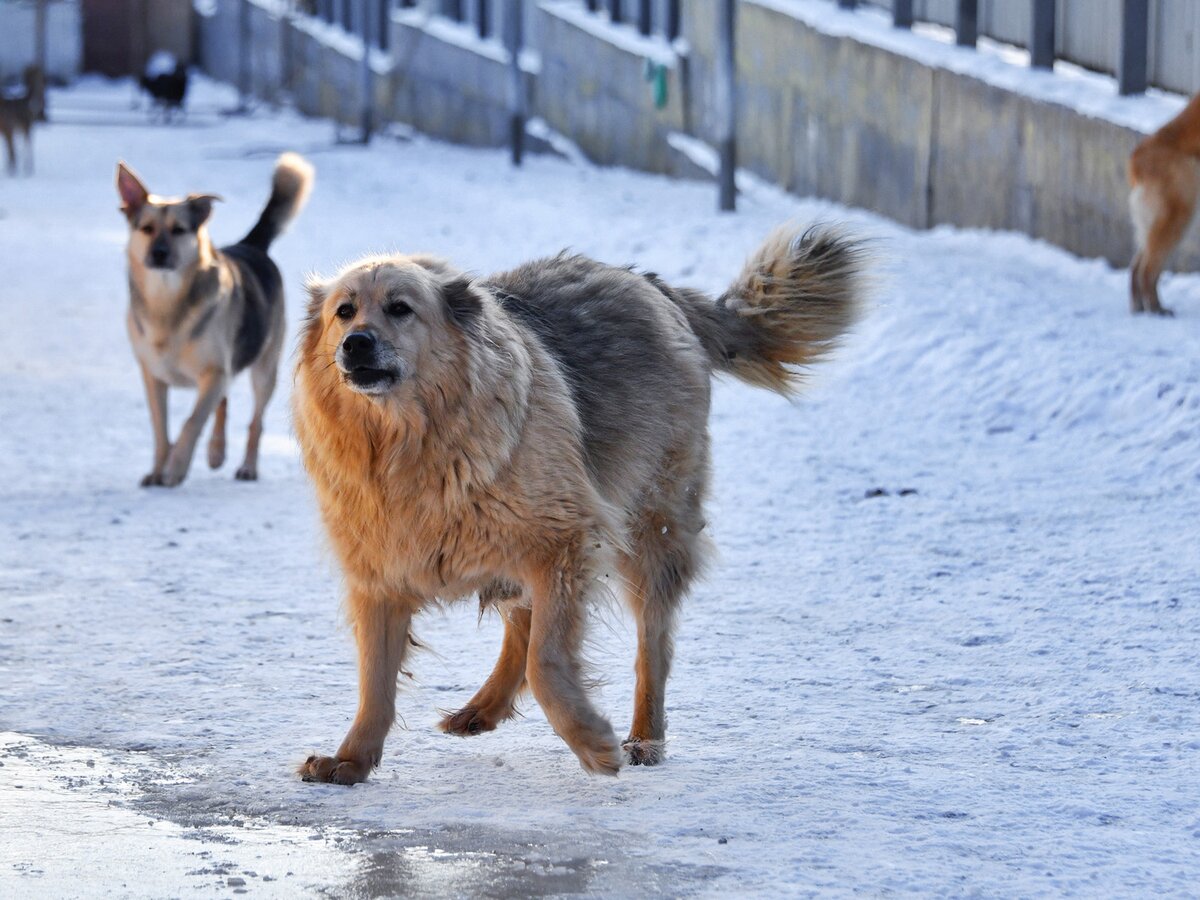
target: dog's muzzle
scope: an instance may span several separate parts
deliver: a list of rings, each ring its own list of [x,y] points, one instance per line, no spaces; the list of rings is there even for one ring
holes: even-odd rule
[[[149,266],[152,268],[169,268],[169,262],[171,253],[169,244],[157,241],[151,245],[149,253]]]
[[[386,393],[400,378],[401,373],[394,365],[384,364],[379,358],[379,343],[374,334],[368,331],[357,331],[347,334],[343,339],[336,354],[336,362],[347,384],[353,389],[361,393],[372,394]]]

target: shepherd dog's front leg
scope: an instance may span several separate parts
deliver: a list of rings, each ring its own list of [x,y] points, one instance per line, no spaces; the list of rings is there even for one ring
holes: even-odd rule
[[[300,768],[299,773],[305,781],[334,783],[347,785],[365,781],[373,768],[379,765],[386,736],[394,721],[397,679],[410,643],[410,626],[414,604],[392,598],[375,597],[363,592],[352,592],[348,602],[359,653],[359,707],[355,720],[334,757],[311,755]]]

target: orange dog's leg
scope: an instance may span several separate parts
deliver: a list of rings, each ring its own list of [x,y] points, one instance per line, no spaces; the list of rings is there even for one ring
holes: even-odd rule
[[[526,676],[533,693],[555,731],[575,753],[584,769],[592,773],[616,775],[621,765],[621,754],[610,723],[594,709],[585,691],[580,656],[588,593],[594,575],[581,557],[580,546],[589,542],[582,538],[574,547],[564,550],[558,559],[544,569],[534,571],[527,582],[532,596],[531,624]]]
[[[394,721],[397,678],[409,646],[412,605],[352,592],[349,603],[359,654],[359,707],[355,720],[335,756],[310,756],[299,771],[304,780],[348,784],[365,781],[371,770],[379,764],[386,736]]]
[[[1183,236],[1192,216],[1194,206],[1176,201],[1165,204],[1149,229],[1145,246],[1135,259],[1134,278],[1140,280],[1139,292],[1145,311],[1158,315],[1170,316],[1174,313],[1160,304],[1158,293],[1158,282],[1168,257]]]
[[[1135,150],[1130,162],[1131,191],[1130,210],[1135,232],[1136,250],[1130,273],[1130,304],[1133,313],[1145,311],[1159,315],[1173,315],[1159,301],[1158,282],[1168,258],[1183,236],[1193,216],[1200,193],[1200,162],[1174,147],[1161,133],[1153,136]]]
[[[463,708],[443,718],[439,727],[446,733],[464,736],[494,730],[498,724],[514,715],[514,704],[525,684],[527,658],[532,616],[530,608],[518,607],[510,610],[506,616],[504,637],[501,652],[493,671],[485,683]]]

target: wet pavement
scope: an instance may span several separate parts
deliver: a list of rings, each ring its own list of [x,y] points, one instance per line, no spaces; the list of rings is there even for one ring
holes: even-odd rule
[[[602,844],[613,837],[596,835],[595,853],[579,855],[581,836],[497,832],[494,828],[459,825],[437,830],[359,831],[347,826],[297,826],[250,818],[182,824],[205,819],[193,810],[167,808],[161,798],[172,783],[183,781],[171,768],[138,749],[116,751],[50,744],[24,735],[0,732],[0,897],[280,897],[313,896],[342,898],[425,897],[492,897],[674,895],[695,893],[714,872],[649,864]],[[157,787],[155,801],[147,801],[138,785]]]

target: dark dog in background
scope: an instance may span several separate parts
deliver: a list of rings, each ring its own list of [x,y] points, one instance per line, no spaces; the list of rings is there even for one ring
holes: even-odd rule
[[[152,100],[153,108],[161,112],[164,119],[169,122],[174,113],[182,113],[189,82],[189,76],[186,64],[178,60],[171,54],[161,51],[152,56],[139,79],[140,86]]]
[[[0,96],[0,132],[3,136],[7,150],[7,169],[10,174],[16,174],[18,170],[16,139],[18,135],[23,137],[26,151],[24,167],[26,174],[32,175],[34,168],[33,143],[33,130],[35,122],[44,121],[46,83],[44,74],[38,66],[30,65],[24,69],[21,88],[11,95]]]
[[[359,713],[335,756],[311,756],[300,771],[306,781],[362,782],[378,763],[395,714],[396,680],[409,649],[412,616],[427,606],[473,594],[501,610],[506,622],[501,654],[489,679],[463,708],[442,720],[444,731],[464,736],[489,731],[513,715],[518,697],[527,687],[587,771],[614,775],[623,763],[651,765],[661,760],[666,734],[665,696],[677,609],[708,554],[703,505],[708,490],[710,381],[717,372],[784,394],[797,386],[794,369],[826,357],[854,319],[859,299],[862,256],[857,243],[833,231],[783,229],[766,241],[719,300],[625,269],[566,254],[476,280],[441,260],[423,256],[373,257],[351,265],[330,281],[312,283],[308,320],[301,336],[294,402],[296,432],[348,590],[347,604],[359,650]],[[609,570],[620,574],[639,630],[633,720],[623,745],[589,699],[580,654],[589,604]]]
[[[228,384],[237,373],[249,367],[255,402],[244,461],[236,473],[238,480],[255,480],[264,409],[274,390],[284,334],[283,278],[267,253],[272,242],[303,206],[312,182],[312,167],[295,153],[281,155],[275,167],[271,196],[257,223],[241,241],[218,250],[212,243],[206,228],[216,194],[191,194],[181,199],[154,196],[125,164],[118,165],[117,188],[130,229],[127,251],[130,299],[126,328],[141,368],[154,432],[153,466],[141,485],[176,486],[186,478],[197,442],[210,415],[216,414],[208,449],[208,464],[215,469],[224,463]],[[168,437],[167,386],[198,387],[197,404],[172,445]]]

